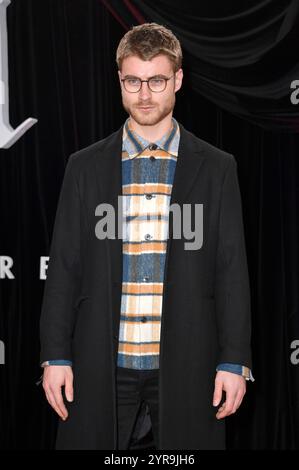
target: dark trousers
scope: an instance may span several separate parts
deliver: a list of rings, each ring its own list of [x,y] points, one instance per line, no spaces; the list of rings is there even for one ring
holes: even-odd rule
[[[158,372],[158,370],[137,370],[118,367],[116,368],[117,389],[118,450],[137,449],[158,449]]]

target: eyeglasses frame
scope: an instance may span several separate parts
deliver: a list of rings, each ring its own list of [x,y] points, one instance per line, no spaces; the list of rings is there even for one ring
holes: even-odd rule
[[[144,82],[147,82],[148,89],[152,92],[156,93],[160,93],[164,91],[165,91],[166,88],[169,80],[177,74],[175,72],[173,75],[168,78],[166,77],[160,77],[165,80],[165,86],[163,90],[159,91],[152,90],[149,85],[149,81],[154,78],[159,76],[156,75],[146,80],[142,80],[138,77],[133,77],[140,81],[140,86],[138,90],[136,91],[128,91],[124,85],[125,90],[130,93],[137,93],[141,90],[143,81]],[[130,79],[130,77],[128,77],[120,80],[123,82],[128,79]]]

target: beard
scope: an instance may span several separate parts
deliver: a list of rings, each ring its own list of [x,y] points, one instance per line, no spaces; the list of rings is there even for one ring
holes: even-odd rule
[[[162,104],[158,104],[153,102],[144,102],[142,103],[138,102],[133,104],[126,101],[124,97],[122,97],[122,102],[124,108],[130,116],[138,125],[145,126],[154,126],[160,122],[173,111],[175,105],[176,97],[175,93],[169,97],[167,101]],[[153,106],[153,109],[146,111],[141,109],[137,109],[141,106]]]

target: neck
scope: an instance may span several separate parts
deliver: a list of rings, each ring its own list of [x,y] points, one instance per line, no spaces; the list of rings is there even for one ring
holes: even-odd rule
[[[139,124],[130,116],[130,123],[132,130],[145,139],[151,142],[155,142],[162,138],[164,134],[170,130],[172,126],[172,113],[168,114],[163,120],[153,125],[144,126]]]

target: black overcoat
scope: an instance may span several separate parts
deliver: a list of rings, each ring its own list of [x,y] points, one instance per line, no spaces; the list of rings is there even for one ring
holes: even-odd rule
[[[160,349],[159,388],[160,430],[159,449],[221,449],[225,447],[225,420],[217,420],[212,402],[217,363],[232,362],[251,367],[250,332],[250,292],[236,160],[232,155],[217,148],[197,137],[179,123],[181,136],[170,204],[185,204],[203,204],[203,239],[201,249],[186,250],[185,243],[189,236],[174,238],[173,220],[170,216],[165,267]],[[115,378],[122,280],[122,241],[121,237],[98,239],[95,229],[99,218],[96,214],[96,207],[103,203],[112,204],[118,217],[118,198],[122,193],[121,167],[122,127],[106,138],[71,155],[66,168],[56,214],[41,314],[41,361],[56,359],[69,359],[73,361],[74,381],[74,401],[66,404],[70,416],[65,422],[59,420],[56,449],[117,449],[116,383]]]

